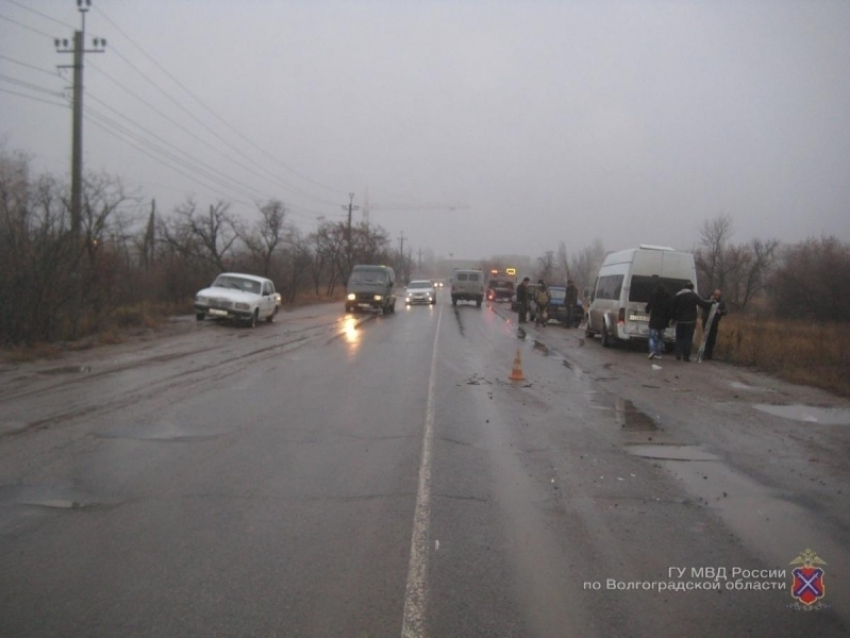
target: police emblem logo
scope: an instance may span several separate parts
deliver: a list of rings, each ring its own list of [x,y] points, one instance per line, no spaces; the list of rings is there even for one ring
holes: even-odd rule
[[[802,604],[809,606],[814,604],[825,595],[824,570],[818,566],[828,564],[818,557],[816,553],[810,549],[806,549],[789,564],[798,566],[792,572],[793,581],[791,591],[792,597]]]

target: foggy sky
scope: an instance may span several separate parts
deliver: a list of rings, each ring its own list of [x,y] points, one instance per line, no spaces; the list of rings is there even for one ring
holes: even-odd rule
[[[599,238],[609,251],[646,243],[692,249],[703,221],[727,214],[733,219],[734,241],[775,238],[787,243],[824,234],[850,240],[850,2],[814,0],[623,2],[589,1],[489,2],[210,0],[94,0],[86,19],[87,45],[94,36],[107,38],[106,52],[85,56],[86,117],[109,117],[108,134],[89,119],[85,123],[85,169],[119,176],[147,211],[152,197],[165,213],[191,196],[203,207],[224,198],[246,219],[255,219],[254,201],[277,197],[291,207],[293,221],[306,233],[315,228],[318,217],[342,221],[350,191],[362,208],[368,190],[370,218],[412,249],[432,249],[436,255],[477,258],[503,253],[539,255],[563,241],[571,253]],[[0,131],[5,150],[23,150],[34,157],[34,169],[68,176],[70,158],[71,110],[1,91],[14,91],[59,104],[64,100],[12,82],[9,78],[61,93],[70,83],[70,73],[55,74],[57,64],[71,64],[71,55],[56,53],[52,38],[71,38],[81,19],[72,0],[0,0]],[[207,164],[222,173],[211,178],[189,178],[126,143],[118,125],[164,148],[158,136],[182,149],[187,165]],[[455,210],[422,210],[432,204],[469,207]]]

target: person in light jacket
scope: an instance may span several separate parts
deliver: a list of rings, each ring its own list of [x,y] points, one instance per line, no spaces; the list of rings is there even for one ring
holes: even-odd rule
[[[709,310],[703,310],[702,322],[703,330],[708,330],[708,335],[703,356],[704,361],[713,359],[713,351],[716,340],[718,328],[720,321],[728,312],[726,304],[722,297],[722,291],[719,289],[715,289],[710,299],[713,303],[717,304],[717,306],[711,326],[706,326],[709,314]]]

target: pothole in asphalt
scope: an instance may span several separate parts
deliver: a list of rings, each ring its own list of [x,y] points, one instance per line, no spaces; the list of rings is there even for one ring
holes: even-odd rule
[[[96,434],[99,438],[112,439],[128,439],[173,442],[206,440],[216,438],[228,432],[224,427],[204,426],[183,426],[170,423],[128,423],[114,426]]]
[[[719,457],[713,455],[703,451],[693,446],[685,445],[633,445],[627,447],[628,453],[632,455],[650,459],[677,461],[719,461]]]
[[[632,401],[624,399],[620,397],[615,397],[614,403],[615,417],[616,422],[625,430],[630,431],[646,432],[658,430],[658,427],[653,419],[648,415],[637,408]]]
[[[86,373],[91,372],[91,366],[85,365],[80,366],[62,366],[38,371],[38,374],[49,375],[56,375],[80,373]]]
[[[545,356],[549,356],[549,350],[548,346],[540,341],[535,339],[534,342],[533,349],[538,352],[539,352]]]
[[[788,405],[772,404],[754,404],[756,409],[769,414],[797,421],[830,425],[850,425],[850,409],[812,406],[801,404]]]

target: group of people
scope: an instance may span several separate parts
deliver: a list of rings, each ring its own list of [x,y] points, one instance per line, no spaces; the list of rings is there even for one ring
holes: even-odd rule
[[[536,324],[540,326],[546,326],[548,322],[548,307],[551,300],[551,294],[543,279],[539,280],[533,292],[529,292],[530,277],[525,277],[518,286],[516,292],[516,298],[518,307],[519,323],[527,323],[529,311],[533,303],[535,307],[533,318]],[[572,317],[573,309],[577,301],[577,290],[572,280],[568,280],[566,289],[565,304],[567,316],[567,327],[572,326]]]
[[[698,308],[702,309],[702,327],[708,334],[702,359],[709,360],[713,358],[713,352],[720,320],[727,314],[727,309],[720,289],[715,289],[708,300],[702,298],[694,290],[694,283],[688,282],[682,290],[671,296],[662,283],[658,285],[646,306],[646,310],[649,314],[649,359],[661,358],[664,348],[663,333],[672,322],[675,326],[676,333],[675,354],[677,360],[690,361],[694,335],[699,312]],[[707,326],[711,310],[716,303],[716,308],[710,324]]]
[[[544,310],[548,306],[551,296],[542,279],[538,281],[538,285],[531,294],[529,290],[530,278],[526,276],[517,287],[516,292],[516,298],[518,309],[519,318],[518,319],[519,323],[528,323],[528,315],[531,308],[531,303],[534,302],[539,309],[542,302]],[[534,313],[535,320],[539,323],[542,314],[539,310]]]

